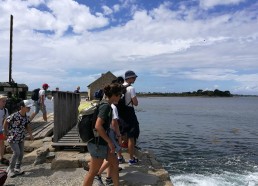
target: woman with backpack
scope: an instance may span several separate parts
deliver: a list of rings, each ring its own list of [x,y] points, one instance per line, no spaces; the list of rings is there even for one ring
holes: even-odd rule
[[[115,147],[112,141],[108,135],[109,128],[112,118],[112,111],[111,104],[118,102],[121,96],[121,86],[115,82],[111,84],[104,87],[104,93],[107,98],[101,101],[97,118],[95,125],[96,132],[95,134],[95,138],[89,142],[88,141],[87,147],[89,152],[91,156],[89,173],[85,176],[83,186],[90,186],[93,184],[94,178],[98,179],[97,175],[100,168],[105,158],[109,162],[111,175],[114,186],[118,186],[119,185],[118,162],[117,157],[115,153]]]

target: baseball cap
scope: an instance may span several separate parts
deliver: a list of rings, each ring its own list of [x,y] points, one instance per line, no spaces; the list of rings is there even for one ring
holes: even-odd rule
[[[7,99],[7,96],[3,95],[0,95],[0,99]]]
[[[46,87],[48,88],[50,86],[46,83],[45,82],[42,86],[43,88]]]
[[[130,79],[128,78],[136,77],[134,78],[138,77],[135,73],[134,71],[128,70],[130,71],[126,71],[125,74],[125,79]]]
[[[24,106],[27,107],[32,107],[33,105],[34,104],[29,101],[31,100],[23,100]]]

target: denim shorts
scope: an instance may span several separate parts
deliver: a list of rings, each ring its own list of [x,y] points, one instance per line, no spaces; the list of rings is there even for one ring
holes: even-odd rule
[[[39,101],[34,101],[34,104],[35,108],[34,112],[38,114],[40,110],[41,110],[43,114],[46,114],[46,106],[44,105],[41,109],[40,107],[40,103],[37,102]]]
[[[97,145],[93,143],[89,142],[87,145],[88,150],[91,156],[95,158],[106,159],[107,159],[108,153],[108,146],[104,145]]]

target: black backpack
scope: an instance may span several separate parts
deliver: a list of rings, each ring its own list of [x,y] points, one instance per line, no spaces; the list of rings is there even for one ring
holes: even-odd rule
[[[123,118],[126,117],[127,108],[128,106],[131,102],[127,103],[129,104],[127,106],[125,100],[125,95],[127,90],[125,89],[130,86],[131,86],[130,84],[125,86],[124,85],[120,85],[123,86],[122,91],[123,96],[122,97],[116,105],[119,117]]]
[[[36,88],[38,89],[34,89],[32,92],[31,97],[32,100],[37,101],[39,100],[39,94],[40,88]]]
[[[95,124],[96,122],[100,104],[96,104],[86,110],[81,111],[78,118],[77,125],[77,129],[80,137],[83,142],[87,143],[93,139],[94,139],[94,134],[93,130],[95,129]]]

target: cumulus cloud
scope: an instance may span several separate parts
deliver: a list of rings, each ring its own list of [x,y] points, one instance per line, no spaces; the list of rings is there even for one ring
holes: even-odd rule
[[[219,5],[233,5],[238,4],[242,2],[244,2],[247,0],[200,0],[200,6],[205,9],[209,9]]]
[[[0,48],[0,60],[8,62],[9,30],[9,15],[14,11],[14,45],[13,58],[15,79],[22,77],[33,86],[42,78],[38,74],[44,74],[45,79],[58,87],[58,82],[66,82],[68,90],[75,83],[83,82],[90,83],[101,72],[109,70],[120,76],[129,67],[140,73],[146,73],[156,77],[176,78],[197,81],[231,81],[239,84],[235,91],[245,87],[255,87],[257,80],[257,74],[249,70],[258,68],[257,59],[258,36],[257,13],[258,4],[230,13],[214,13],[210,14],[204,10],[200,10],[198,6],[189,7],[183,4],[177,9],[171,9],[172,3],[164,3],[149,10],[145,9],[139,9],[135,1],[123,1],[113,5],[102,5],[99,12],[93,12],[88,6],[72,0],[58,1],[29,0],[31,1],[1,1],[0,8],[1,15],[0,20],[0,40],[1,46],[6,46]],[[117,18],[114,14],[129,8],[131,16],[124,24],[111,25],[110,19],[105,16]],[[224,1],[200,1],[200,6],[208,8],[222,5]],[[4,63],[0,73],[5,75],[8,68],[8,63]],[[235,4],[243,2],[230,0],[230,4]]]

